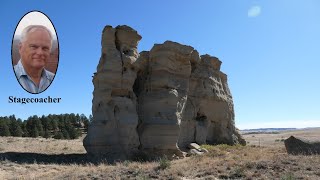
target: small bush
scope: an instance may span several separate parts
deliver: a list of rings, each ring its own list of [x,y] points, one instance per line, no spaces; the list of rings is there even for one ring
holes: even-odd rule
[[[140,175],[136,177],[137,179],[138,180],[146,180],[150,179],[146,176],[144,175]]]
[[[284,139],[276,139],[275,142],[284,142],[286,140]]]
[[[127,167],[129,166],[130,162],[129,160],[125,160],[124,162],[123,160],[123,165]]]
[[[163,170],[164,169],[168,168],[172,165],[171,164],[170,160],[165,156],[159,159],[159,168]]]
[[[259,169],[257,170],[262,169],[267,169],[268,167],[268,163],[264,161],[259,161],[261,162],[257,162],[256,165],[256,169]]]
[[[245,171],[243,167],[237,167],[231,172],[230,177],[232,179],[241,178],[246,176],[245,173]]]
[[[246,168],[251,169],[255,166],[255,163],[253,162],[246,162],[245,165]]]
[[[288,173],[281,177],[281,180],[295,180],[294,174],[291,172]]]

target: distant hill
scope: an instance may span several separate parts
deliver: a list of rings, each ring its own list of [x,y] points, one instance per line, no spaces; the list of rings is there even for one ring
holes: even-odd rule
[[[243,134],[263,134],[261,133],[268,134],[273,134],[278,133],[282,131],[287,131],[302,130],[306,130],[320,128],[318,127],[309,127],[305,128],[265,128],[251,129],[247,129],[241,130],[239,131]]]
[[[248,129],[240,130],[242,134],[260,133],[276,133],[282,131],[298,130],[296,129],[298,128],[261,128],[257,129]]]

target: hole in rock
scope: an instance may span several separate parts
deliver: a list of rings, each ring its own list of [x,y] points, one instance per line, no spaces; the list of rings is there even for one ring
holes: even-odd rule
[[[126,49],[122,51],[124,52],[123,53],[126,55],[128,55],[130,51]]]

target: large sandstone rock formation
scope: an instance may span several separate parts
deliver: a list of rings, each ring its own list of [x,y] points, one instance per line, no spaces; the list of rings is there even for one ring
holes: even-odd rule
[[[93,121],[89,127],[88,134],[84,141],[84,145],[88,153],[95,154],[120,154],[126,157],[137,150],[159,153],[171,153],[180,154],[192,141],[201,144],[216,144],[221,143],[230,144],[245,143],[235,128],[233,103],[232,98],[227,82],[227,76],[220,71],[221,62],[218,58],[207,55],[200,56],[194,48],[169,41],[162,44],[157,44],[149,51],[144,51],[139,54],[136,48],[141,37],[135,30],[127,26],[118,26],[114,28],[107,26],[103,29],[102,40],[102,53],[99,64],[93,78],[94,87],[92,112],[93,116]]]

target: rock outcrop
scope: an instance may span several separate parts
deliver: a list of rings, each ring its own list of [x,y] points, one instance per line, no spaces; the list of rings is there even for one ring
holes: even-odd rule
[[[300,139],[293,136],[290,136],[289,138],[284,141],[286,149],[288,154],[299,155],[305,155],[320,154],[320,142],[312,142],[305,140]]]
[[[180,126],[185,106],[187,99],[187,95],[189,87],[189,80],[191,73],[191,62],[193,57],[191,56],[194,50],[193,47],[181,45],[177,43],[167,41],[163,44],[156,44],[144,57],[142,61],[147,62],[145,66],[140,68],[137,81],[138,88],[135,91],[138,97],[138,111],[141,122],[138,130],[140,137],[141,148],[147,150],[180,150],[177,146],[177,142],[179,138]]]
[[[192,142],[195,142],[199,144],[203,144],[207,143],[212,144],[216,144],[220,143],[231,144],[237,143],[239,137],[235,135],[234,117],[234,113],[232,97],[227,82],[227,76],[220,71],[221,62],[218,58],[207,55],[202,55],[199,60],[193,63],[192,72],[190,77],[190,81],[187,104],[182,119],[178,146],[184,146]]]
[[[136,71],[133,65],[139,55],[137,48],[138,42],[142,37],[134,30],[127,26],[120,26],[113,28],[110,26],[106,26],[103,31],[101,45],[102,43],[102,53],[97,70],[93,77],[94,88],[92,105],[93,121],[90,125],[88,130],[88,134],[84,140],[84,146],[89,154],[119,154],[126,156],[137,149],[140,144],[138,134],[136,130],[139,122],[136,109],[137,105],[137,100],[132,88],[136,78]]]
[[[93,116],[93,121],[89,127],[88,134],[84,141],[84,145],[88,153],[95,154],[122,154],[125,158],[138,149],[143,151],[157,153],[173,153],[178,155],[187,148],[190,143],[205,144],[217,144],[221,143],[230,144],[245,143],[235,128],[233,102],[227,82],[227,76],[220,71],[221,62],[218,58],[207,55],[200,55],[193,47],[179,44],[175,42],[167,41],[162,44],[155,44],[151,50],[138,53],[137,46],[141,36],[134,30],[127,26],[118,26],[114,28],[107,26],[103,29],[102,40],[102,53],[99,64],[93,78],[94,87],[92,112]]]

